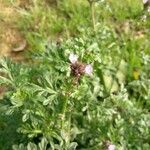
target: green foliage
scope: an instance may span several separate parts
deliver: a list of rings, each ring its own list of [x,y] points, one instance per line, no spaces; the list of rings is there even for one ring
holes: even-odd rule
[[[113,1],[96,1],[89,11],[90,6],[88,1],[84,1],[68,0],[58,1],[57,5],[52,7],[47,5],[46,1],[33,0],[31,8],[30,6],[27,10],[18,8],[22,16],[21,20],[18,24],[24,33],[32,50],[30,54],[31,61],[27,63],[15,63],[8,59],[1,59],[0,66],[0,84],[8,88],[4,96],[0,103],[0,128],[5,130],[0,132],[2,138],[0,140],[0,149],[25,150],[76,150],[91,150],[108,149],[108,143],[116,145],[116,149],[123,150],[129,149],[140,150],[150,150],[150,117],[149,113],[150,99],[150,77],[149,34],[148,30],[149,24],[148,19],[144,22],[137,16],[141,14],[142,5],[138,0],[134,1],[128,0],[124,2],[120,3]],[[90,77],[84,73],[80,76],[73,74],[69,57],[72,53],[78,55],[81,64],[91,64],[93,68],[93,73]],[[49,37],[52,33],[59,34],[63,33],[68,36],[68,40],[52,42]],[[144,33],[143,37],[136,36],[136,33],[142,30]],[[94,20],[94,30],[92,29],[92,20]],[[128,25],[121,28],[122,23]],[[70,35],[77,36],[71,38]],[[7,133],[10,135],[8,138]]]
[[[33,64],[21,64],[13,63],[9,60],[5,60],[1,61],[1,72],[6,75],[1,76],[1,84],[8,86],[8,90],[1,104],[1,111],[7,115],[11,115],[14,113],[19,113],[22,119],[16,132],[22,134],[22,138],[29,139],[24,141],[19,145],[19,141],[14,143],[13,149],[64,149],[68,150],[83,149],[103,149],[105,140],[115,144],[118,149],[143,149],[147,150],[150,148],[149,141],[149,134],[150,128],[149,123],[150,119],[149,114],[149,100],[150,96],[149,77],[149,56],[142,52],[136,54],[135,47],[138,49],[138,41],[127,42],[125,45],[119,45],[113,30],[104,24],[97,28],[96,35],[90,28],[78,38],[72,38],[60,44],[48,41],[43,51],[36,52],[32,54]],[[69,57],[71,53],[77,54],[81,62],[88,64],[92,64],[94,71],[92,76],[83,75],[77,84],[73,83],[76,77],[72,75],[70,66]],[[140,76],[136,76],[132,73],[138,72],[139,70],[134,70],[136,66],[140,71]]]
[[[135,1],[130,0],[126,0],[126,1],[121,0],[120,3],[117,3],[117,1],[114,2],[114,1],[109,2],[111,3],[111,10],[112,8],[111,12],[113,17],[117,19],[121,19],[121,20],[125,18],[134,18],[140,15],[142,8],[142,2],[138,0],[133,0]]]
[[[1,114],[0,117],[0,136],[1,134],[0,141],[0,149],[3,150],[9,150],[12,146],[13,144],[19,142],[17,141],[22,142],[24,140],[25,140],[20,134],[16,132],[17,128],[20,126],[21,120],[20,121],[21,117],[22,116],[17,115],[19,114],[17,113],[12,114],[14,115],[8,116],[4,114]]]

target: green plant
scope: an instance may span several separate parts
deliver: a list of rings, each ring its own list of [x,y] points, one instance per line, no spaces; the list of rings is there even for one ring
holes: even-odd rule
[[[26,139],[19,146],[19,141],[14,143],[13,149],[58,149],[62,150],[85,149],[90,150],[105,149],[111,144],[115,144],[118,149],[143,149],[148,150],[150,147],[149,142],[149,133],[150,129],[149,122],[149,104],[148,100],[150,92],[149,94],[148,64],[142,67],[141,75],[135,80],[128,72],[129,66],[134,64],[130,58],[134,56],[133,52],[127,51],[120,53],[120,51],[125,49],[129,46],[124,45],[122,48],[115,40],[116,37],[112,29],[105,25],[97,27],[97,32],[93,33],[91,29],[86,29],[86,33],[83,33],[82,37],[69,39],[65,42],[59,44],[55,43],[46,43],[46,47],[43,51],[33,52],[32,56],[33,64],[19,64],[6,60],[1,61],[1,71],[6,76],[0,76],[1,84],[7,85],[8,89],[3,101],[1,101],[1,111],[5,114],[10,115],[17,112],[22,117],[22,121],[16,131],[23,135],[21,139]],[[79,63],[83,64],[83,70],[77,74],[74,71],[69,60],[69,55],[73,53],[77,54]],[[135,63],[140,60],[141,65],[144,63],[149,64],[149,58],[144,54],[141,53],[135,57]],[[84,73],[84,65],[91,64],[93,67],[93,73],[90,77]]]
[[[149,27],[149,19],[144,22],[137,17],[141,12],[140,2],[128,0],[123,3],[119,3],[114,1],[89,1],[91,5],[91,16],[87,1],[66,0],[58,1],[57,6],[48,6],[44,1],[34,0],[30,7],[26,10],[21,8],[17,8],[21,15],[21,19],[18,25],[25,35],[30,46],[31,51],[28,56],[31,61],[27,63],[16,63],[8,59],[1,59],[0,66],[0,84],[7,88],[4,96],[0,103],[0,134],[2,135],[0,141],[0,149],[8,149],[21,150],[38,149],[42,150],[46,149],[59,150],[84,150],[115,149],[121,149],[150,150],[150,138],[149,134],[150,130],[149,102],[150,96],[150,83],[149,66],[150,62],[149,51],[149,32],[147,32]],[[48,36],[52,34],[63,34],[67,34],[67,40],[52,42]],[[90,19],[93,20],[93,28],[92,28]],[[142,31],[142,36],[136,34]],[[7,132],[10,136],[6,136]],[[72,35],[76,37],[69,37]],[[119,26],[122,25],[123,29]]]

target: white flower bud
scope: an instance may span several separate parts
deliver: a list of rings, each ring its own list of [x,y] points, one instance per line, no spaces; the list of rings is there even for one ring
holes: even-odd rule
[[[78,56],[72,53],[69,55],[69,58],[70,62],[74,64],[76,61],[77,63],[78,57]]]

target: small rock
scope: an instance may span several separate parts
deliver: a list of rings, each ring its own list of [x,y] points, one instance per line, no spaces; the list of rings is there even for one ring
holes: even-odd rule
[[[20,52],[24,50],[27,44],[26,40],[24,40],[20,45],[19,47],[15,48],[12,49],[12,52]]]

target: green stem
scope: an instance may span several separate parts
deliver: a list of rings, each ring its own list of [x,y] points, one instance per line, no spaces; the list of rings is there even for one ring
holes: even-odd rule
[[[99,70],[100,80],[101,78],[101,83],[103,84],[105,93],[107,96],[108,92],[107,89],[104,78],[102,70]]]
[[[115,81],[115,79],[112,75],[112,79],[110,87],[108,91],[108,93],[111,93],[112,88]],[[121,56],[117,64],[116,69],[117,71],[114,73],[117,74],[118,73],[120,64],[121,64],[122,58]],[[118,81],[117,83],[119,84]]]
[[[65,96],[63,100],[64,101],[63,104],[62,112],[61,115],[62,113],[62,118],[61,127],[63,128],[66,114],[67,102],[67,98]]]
[[[91,12],[92,24],[94,31],[96,30],[96,26],[95,15],[95,9],[94,5],[95,7],[95,2],[93,1],[89,1]]]
[[[68,110],[67,111],[68,107],[67,109],[68,103],[68,101],[70,97],[70,96],[69,92],[70,94],[71,92],[74,87],[73,87],[71,83],[71,86],[69,86],[68,92],[67,91],[65,96],[63,96],[63,103],[62,112],[62,116],[63,118],[61,123],[61,127],[65,126],[64,125],[66,114],[66,113]],[[71,117],[71,116],[70,115],[70,117]]]

